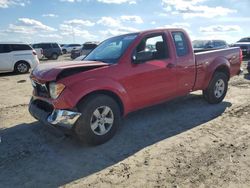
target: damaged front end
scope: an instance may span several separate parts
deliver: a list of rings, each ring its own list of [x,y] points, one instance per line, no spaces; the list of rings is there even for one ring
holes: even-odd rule
[[[32,116],[44,124],[48,125],[61,126],[66,128],[71,129],[81,115],[81,113],[79,112],[68,110],[58,109],[54,109],[52,105],[47,102],[38,99],[34,99],[32,98],[29,105],[29,111]]]

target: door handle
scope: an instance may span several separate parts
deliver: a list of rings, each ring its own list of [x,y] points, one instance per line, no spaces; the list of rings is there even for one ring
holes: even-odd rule
[[[168,63],[166,67],[169,68],[174,68],[176,66],[174,64],[170,63],[169,64]]]

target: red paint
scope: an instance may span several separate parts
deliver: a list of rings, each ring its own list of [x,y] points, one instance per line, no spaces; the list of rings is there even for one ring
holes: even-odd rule
[[[63,83],[66,87],[60,96],[55,100],[48,98],[43,98],[36,96],[32,96],[52,104],[55,109],[71,109],[76,107],[79,101],[91,92],[100,91],[109,91],[116,95],[121,101],[124,107],[124,115],[132,111],[163,102],[175,97],[184,95],[195,90],[205,89],[208,85],[216,69],[220,67],[225,67],[229,72],[231,77],[239,73],[241,60],[239,48],[233,48],[213,51],[203,52],[198,54],[194,54],[192,48],[190,40],[186,32],[181,29],[167,29],[165,30],[153,30],[141,32],[138,36],[124,53],[117,64],[113,65],[109,65],[99,62],[82,62],[78,63],[72,62],[57,63],[45,65],[41,65],[32,72],[31,78],[39,82],[44,83],[56,80],[57,75],[66,68],[71,67],[82,67],[92,65],[102,65],[102,67],[87,71],[75,74],[57,81],[59,83]],[[170,58],[162,60],[154,60],[139,64],[132,64],[132,53],[143,37],[155,33],[162,33],[166,36]],[[180,31],[184,33],[188,40],[189,54],[182,57],[177,57],[173,39],[170,33],[175,31]]]

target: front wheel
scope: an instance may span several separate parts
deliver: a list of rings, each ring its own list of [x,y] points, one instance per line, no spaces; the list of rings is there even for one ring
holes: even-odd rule
[[[203,95],[205,100],[212,104],[216,104],[221,102],[224,98],[226,95],[228,87],[228,79],[227,75],[221,72],[216,72],[213,77],[209,84],[208,88],[205,90],[203,90]]]
[[[119,106],[114,99],[105,95],[99,94],[87,98],[86,100],[80,103],[78,107],[80,112],[82,113],[81,117],[79,118],[74,127],[74,132],[79,139],[81,141],[88,144],[93,145],[103,144],[104,143],[113,137],[121,121],[121,114]]]
[[[17,63],[16,64],[14,68],[14,71],[21,74],[27,73],[29,71],[29,67],[30,68],[28,63],[23,61],[21,61]]]

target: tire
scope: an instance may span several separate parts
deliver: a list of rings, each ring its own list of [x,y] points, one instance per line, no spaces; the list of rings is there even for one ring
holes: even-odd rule
[[[120,124],[121,120],[121,112],[119,106],[116,101],[112,98],[106,95],[101,94],[97,94],[89,97],[78,105],[78,109],[82,114],[80,118],[77,121],[74,127],[73,126],[73,131],[79,140],[84,143],[91,145],[97,145],[102,144],[106,142],[113,137],[116,131]]]
[[[28,63],[24,61],[19,61],[21,62],[17,62],[15,65],[14,70],[15,72],[20,74],[24,74],[28,72],[29,72],[30,67]]]
[[[52,61],[53,60],[57,60],[58,58],[58,54],[57,53],[53,53],[51,56]]]
[[[203,96],[206,101],[211,104],[216,104],[222,102],[225,97],[227,92],[228,86],[228,77],[225,73],[219,72],[215,72],[215,73],[212,79],[209,84],[208,88],[205,90],[203,90]]]

